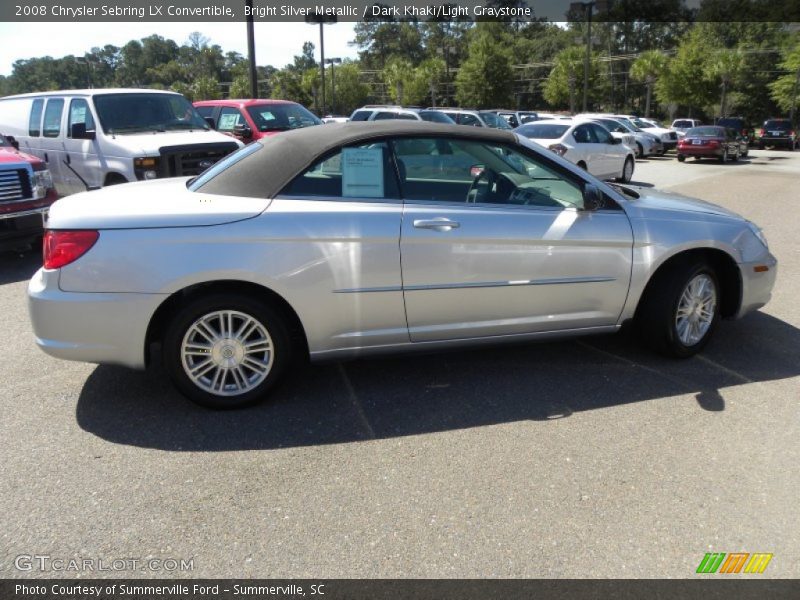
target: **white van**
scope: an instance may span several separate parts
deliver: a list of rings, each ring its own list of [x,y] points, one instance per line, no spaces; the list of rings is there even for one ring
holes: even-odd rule
[[[20,150],[38,157],[47,163],[58,193],[64,195],[124,182],[165,177],[196,175],[242,145],[230,137],[212,130],[184,96],[173,92],[142,89],[87,89],[26,94],[0,98],[0,133],[13,136],[20,143]]]

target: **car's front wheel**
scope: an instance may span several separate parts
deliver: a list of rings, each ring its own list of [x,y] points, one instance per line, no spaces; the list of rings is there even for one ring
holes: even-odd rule
[[[687,358],[701,351],[708,342],[719,320],[720,292],[719,284],[714,270],[703,260],[689,264],[677,264],[657,276],[648,289],[637,316],[640,331],[646,344],[664,355],[679,358]]]
[[[176,387],[193,402],[206,407],[220,409],[241,407],[263,399],[284,372],[291,359],[291,345],[285,318],[270,306],[241,294],[213,294],[192,300],[178,312],[169,324],[164,337],[162,350],[164,366]]]

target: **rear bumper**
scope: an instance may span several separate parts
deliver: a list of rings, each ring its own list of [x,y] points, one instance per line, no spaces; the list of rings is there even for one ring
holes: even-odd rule
[[[762,307],[769,302],[777,275],[777,258],[766,252],[766,257],[754,262],[739,264],[742,280],[742,299],[739,311],[736,316],[740,317]],[[763,272],[764,267],[769,269]]]
[[[723,152],[723,148],[721,147],[712,148],[700,146],[685,146],[677,148],[677,154],[685,156],[699,157],[718,158],[722,156]]]
[[[761,137],[758,141],[758,143],[768,146],[772,145],[779,146],[785,146],[789,147],[794,145],[795,141],[792,137]]]
[[[46,353],[57,358],[84,362],[117,364],[135,368],[145,368],[145,340],[148,325],[155,311],[167,295],[160,294],[108,293],[82,293],[64,292],[58,288],[59,271],[40,269],[32,278],[28,287],[28,307],[37,345]]]

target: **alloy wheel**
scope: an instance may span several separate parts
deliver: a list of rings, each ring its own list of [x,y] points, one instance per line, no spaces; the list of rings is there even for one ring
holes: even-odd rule
[[[708,274],[700,273],[689,281],[680,297],[675,316],[675,325],[678,336],[682,344],[688,347],[696,345],[705,337],[712,325],[716,314],[717,294],[716,286],[712,278]]]

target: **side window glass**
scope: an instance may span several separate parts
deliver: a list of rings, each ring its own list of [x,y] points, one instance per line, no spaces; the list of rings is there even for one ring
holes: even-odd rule
[[[323,158],[302,174],[297,177],[282,190],[281,195],[308,197],[358,199],[366,201],[373,199],[395,199],[399,197],[395,172],[387,142],[380,142],[343,148]]]
[[[607,144],[611,142],[612,136],[603,126],[594,124],[596,125],[592,125],[592,129],[594,133],[596,139],[598,143]]]
[[[583,207],[583,195],[581,185],[539,159],[522,153],[511,147],[460,139],[421,139],[396,140],[393,144],[403,198],[430,203],[495,204],[554,208]]]
[[[90,111],[89,106],[87,101],[81,98],[71,100],[68,120],[67,135],[71,138],[72,125],[77,124],[84,124],[86,131],[93,131],[96,129],[93,117]]]
[[[43,128],[43,133],[44,137],[54,138],[59,136],[61,129],[61,125],[64,103],[64,99],[48,99],[44,113]]]
[[[44,99],[37,99],[33,101],[29,121],[29,136],[34,137],[39,137],[41,133],[41,123],[44,104]]]
[[[364,121],[368,120],[371,113],[371,111],[357,111],[351,116],[351,121]]]
[[[221,110],[218,118],[217,129],[224,132],[233,132],[236,126],[240,124],[244,124],[245,122],[241,113],[238,109],[229,107],[223,107]]]
[[[461,113],[460,116],[459,124],[478,127],[482,126],[478,118],[474,115],[467,113]]]
[[[586,125],[582,125],[576,128],[573,132],[573,137],[577,143],[595,143],[596,141],[591,128],[588,124]]]

